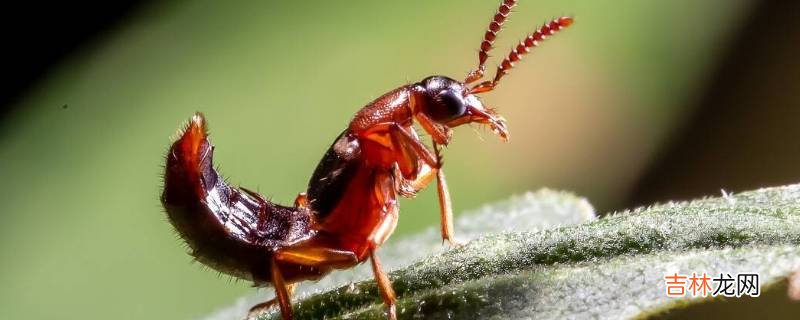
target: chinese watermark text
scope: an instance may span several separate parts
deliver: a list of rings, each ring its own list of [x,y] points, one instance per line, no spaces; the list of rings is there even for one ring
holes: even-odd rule
[[[700,274],[694,272],[690,275],[686,275],[675,273],[664,276],[667,297],[683,297],[689,295],[693,297],[719,296],[734,297],[746,296],[757,297],[760,295],[759,273],[740,273],[733,275],[729,273],[720,273],[718,275],[709,275],[705,272]]]

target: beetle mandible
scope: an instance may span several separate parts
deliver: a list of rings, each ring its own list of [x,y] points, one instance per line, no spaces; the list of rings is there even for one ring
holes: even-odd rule
[[[304,280],[317,280],[333,270],[348,268],[369,260],[389,318],[396,319],[395,295],[388,277],[381,267],[376,250],[392,234],[398,219],[398,195],[412,197],[436,177],[443,239],[454,244],[451,203],[442,167],[440,148],[450,142],[453,127],[471,123],[486,125],[503,140],[509,139],[505,120],[483,104],[476,94],[491,91],[521,57],[547,37],[572,24],[572,17],[560,17],[546,23],[519,43],[499,65],[493,79],[469,86],[483,77],[488,54],[497,35],[517,1],[504,0],[491,22],[480,46],[478,66],[462,82],[443,76],[433,76],[392,90],[363,107],[325,153],[310,179],[307,191],[298,195],[292,207],[271,203],[259,194],[242,187],[236,188],[226,183],[213,166],[212,160],[214,148],[209,141],[204,116],[197,112],[180,132],[167,154],[162,201],[172,225],[188,244],[194,257],[200,262],[226,274],[252,281],[258,286],[273,285],[277,298],[252,307],[251,314],[257,313],[277,303],[284,319],[292,318],[291,296],[297,283]],[[414,121],[432,138],[432,151],[421,142],[413,126]]]

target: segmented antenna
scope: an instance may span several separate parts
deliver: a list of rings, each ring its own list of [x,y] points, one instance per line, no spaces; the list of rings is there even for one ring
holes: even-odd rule
[[[544,40],[561,30],[571,25],[574,21],[572,17],[564,17],[554,19],[548,23],[543,24],[537,31],[529,35],[516,46],[502,62],[498,67],[496,75],[492,81],[486,81],[475,86],[469,91],[472,93],[479,93],[493,90],[501,78],[508,73],[510,69],[514,67],[514,63],[520,60],[524,54],[529,53],[532,47],[538,47],[540,41]]]
[[[478,55],[479,59],[479,64],[477,68],[469,73],[464,83],[471,83],[483,77],[485,69],[485,63],[488,58],[488,53],[493,47],[492,45],[512,9],[516,4],[517,0],[503,0],[498,9],[484,36],[484,39],[480,46],[480,50]]]

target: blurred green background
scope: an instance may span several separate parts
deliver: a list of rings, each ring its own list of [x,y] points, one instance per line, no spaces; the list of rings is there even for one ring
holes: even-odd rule
[[[184,319],[202,316],[253,290],[248,283],[233,280],[193,263],[165,218],[159,202],[163,156],[176,129],[196,110],[207,114],[218,165],[231,182],[256,189],[281,203],[290,203],[304,187],[319,158],[355,111],[386,91],[435,73],[460,79],[475,65],[478,44],[498,4],[497,0],[385,2],[369,1],[240,2],[192,1],[144,4],[118,24],[58,63],[20,99],[0,124],[0,243],[0,319],[88,319],[112,317],[120,319]],[[513,44],[546,20],[563,14],[576,15],[576,24],[535,49],[494,92],[484,95],[484,104],[496,107],[508,120],[513,139],[505,145],[484,129],[459,128],[446,154],[448,179],[457,212],[540,187],[571,190],[587,198],[601,210],[622,208],[640,176],[672,134],[686,120],[718,60],[753,5],[748,0],[670,1],[570,1],[521,1],[500,37],[489,70]],[[434,190],[428,190],[412,201],[403,200],[397,238],[439,223]]]

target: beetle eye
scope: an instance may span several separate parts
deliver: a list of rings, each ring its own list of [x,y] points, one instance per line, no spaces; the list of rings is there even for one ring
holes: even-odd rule
[[[434,120],[441,121],[446,121],[464,115],[466,112],[466,106],[461,96],[456,92],[452,90],[442,90],[435,95],[433,99],[435,103],[431,111],[431,116]]]

